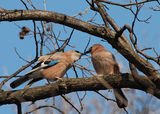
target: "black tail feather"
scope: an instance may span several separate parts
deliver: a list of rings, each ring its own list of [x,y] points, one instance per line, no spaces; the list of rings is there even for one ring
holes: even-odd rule
[[[30,76],[28,75],[24,75],[26,76],[23,76],[17,79],[10,84],[10,87],[15,88],[22,84],[30,79]]]

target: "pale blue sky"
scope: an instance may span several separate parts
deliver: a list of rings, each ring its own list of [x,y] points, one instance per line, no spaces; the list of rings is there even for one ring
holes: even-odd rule
[[[33,25],[32,21],[23,21],[19,22],[1,22],[0,25],[1,36],[0,41],[0,50],[1,54],[0,65],[0,75],[10,75],[20,68],[22,66],[26,64],[27,63],[19,59],[14,50],[15,46],[17,50],[25,59],[29,60],[31,60],[34,58],[35,54],[35,50],[34,39],[32,38],[27,37],[26,39],[22,40],[19,39],[19,35],[20,29],[15,25],[17,24],[21,26],[26,26],[31,28]],[[148,24],[136,22],[135,29],[135,33],[137,34],[138,38],[138,42],[140,49],[147,47],[153,47],[157,50],[158,54],[160,49],[159,47],[160,43],[159,37],[160,39],[160,34],[159,30],[160,22],[159,23],[160,17],[159,12],[154,12],[148,8],[151,6],[154,6],[158,4],[152,4],[151,2],[151,5],[146,5],[142,9],[139,17],[140,19],[144,19],[152,15],[152,17],[149,21],[150,23]],[[88,5],[85,0],[46,0],[47,10],[65,14],[71,16],[84,11],[88,6]],[[114,19],[117,24],[121,27],[125,24],[127,24],[131,25],[133,18],[133,14],[132,16],[131,12],[127,11],[122,8],[115,6],[108,6],[109,9],[108,12]],[[72,38],[71,43],[75,45],[77,50],[83,51],[86,44],[90,35],[79,31],[75,31]],[[19,9],[25,9],[24,5],[19,1],[21,0],[1,0],[0,3],[0,7],[10,10]],[[104,45],[110,51],[115,54],[116,50],[111,47],[111,45],[106,42],[101,42],[101,39],[99,39],[93,36],[91,36],[92,40],[90,46],[95,43],[100,43]],[[123,65],[121,71],[124,72],[128,72],[128,62],[119,54],[115,55],[119,63]],[[0,107],[0,111],[1,113],[10,114],[13,112],[12,108],[7,105]],[[79,19],[86,20],[85,21],[89,19],[95,14],[89,9],[87,14],[83,15],[82,17],[78,16],[77,18]],[[36,7],[42,10],[44,9],[43,4],[43,0],[36,0],[34,3]],[[54,24],[54,28],[56,32],[63,29],[63,27],[56,24]],[[68,32],[68,34],[66,34],[62,33],[61,38],[66,38],[68,37],[71,30],[66,27]],[[98,15],[96,18],[96,22],[102,24],[102,22]],[[155,56],[151,51],[148,51],[148,54]],[[25,71],[21,73],[23,74],[27,71]],[[43,53],[48,53],[47,51]]]

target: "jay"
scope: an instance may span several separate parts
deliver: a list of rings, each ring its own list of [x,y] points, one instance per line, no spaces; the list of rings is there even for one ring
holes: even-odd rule
[[[56,53],[52,55],[47,55],[41,56],[38,60],[38,64],[33,67],[32,70],[23,76],[17,79],[10,84],[11,87],[14,88],[15,88],[20,85],[29,80],[32,80],[28,83],[32,83],[36,81],[40,80],[44,78],[48,80],[49,81],[57,81],[55,80],[60,79],[64,76],[68,69],[70,69],[77,60],[79,60],[82,54],[83,53],[81,53],[77,51],[71,50],[71,51],[60,53]]]
[[[97,74],[97,76],[109,75],[114,74],[120,74],[120,69],[113,54],[106,50],[102,45],[98,44],[94,44],[87,52],[84,53],[91,53],[91,59],[95,70]],[[128,100],[127,99],[123,93],[121,89],[113,89],[117,104],[119,108],[122,108],[127,107],[128,103]]]

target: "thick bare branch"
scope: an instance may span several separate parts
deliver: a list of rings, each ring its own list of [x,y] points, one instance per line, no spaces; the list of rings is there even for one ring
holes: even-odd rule
[[[9,104],[15,104],[23,102],[31,101],[33,102],[37,100],[43,99],[51,97],[69,93],[77,91],[88,91],[101,90],[105,90],[106,88],[101,84],[102,83],[95,78],[97,77],[90,77],[86,78],[76,78],[64,79],[53,84],[51,84],[39,87],[29,88],[30,89],[17,90],[1,92],[0,95],[0,105]],[[114,75],[104,76],[103,78],[114,88],[130,88],[137,89],[148,92],[147,91],[148,88],[144,87],[143,88],[143,84],[141,85],[138,84],[134,79],[131,74],[126,73],[118,76],[119,75]],[[153,90],[151,94],[158,98],[160,98],[160,90],[153,87]],[[143,81],[140,82],[143,83],[147,83],[148,79],[146,77],[142,76],[138,76],[136,77]],[[151,88],[152,84],[150,87]],[[110,89],[112,88],[107,88]]]
[[[0,21],[15,21],[28,20],[45,21],[49,22],[53,22],[65,25],[70,27],[73,28],[80,30],[84,32],[86,32],[90,34],[92,34],[96,36],[101,36],[104,31],[104,28],[98,27],[88,23],[74,18],[66,15],[53,12],[38,10],[10,10],[6,11],[0,12]]]
[[[131,63],[132,63],[141,71],[148,76],[152,80],[160,79],[158,78],[160,77],[158,72],[148,61],[144,59],[136,53],[134,51],[131,46],[126,39],[120,38],[122,37],[117,38],[116,32],[110,29],[107,29],[107,30],[103,27],[98,27],[89,23],[79,20],[69,16],[53,12],[37,10],[12,10],[6,11],[0,12],[0,21],[11,21],[30,20],[43,21],[59,23],[78,30],[88,33],[92,35],[100,37],[106,40],[116,49]]]

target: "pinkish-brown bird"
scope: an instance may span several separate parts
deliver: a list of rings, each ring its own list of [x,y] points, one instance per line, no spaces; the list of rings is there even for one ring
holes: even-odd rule
[[[100,44],[94,44],[89,50],[89,51],[85,53],[91,53],[92,57],[91,58],[93,65],[97,74],[97,76],[102,76],[112,74],[120,74],[120,69],[113,54],[108,51]],[[123,93],[121,89],[113,89],[117,104],[119,108],[122,108],[127,107],[128,103],[128,101],[124,94]]]
[[[77,60],[79,60],[82,54],[83,53],[81,53],[77,51],[72,50],[67,52],[61,53],[56,53],[52,55],[48,55],[42,56],[38,59],[38,64],[33,67],[32,70],[25,75],[17,79],[10,84],[11,87],[14,88],[15,88],[20,85],[29,80],[31,80],[31,82],[37,81],[44,78],[48,80],[49,81],[57,81],[55,80],[60,79],[64,76],[68,69],[70,69]]]

